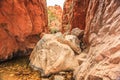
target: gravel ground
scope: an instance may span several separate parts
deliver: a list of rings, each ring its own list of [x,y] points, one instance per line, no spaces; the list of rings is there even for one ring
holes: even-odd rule
[[[0,63],[0,80],[73,80],[72,76],[72,72],[62,72],[52,75],[51,76],[47,78],[43,78],[40,76],[40,72],[36,71],[35,71],[29,67],[29,58],[27,57],[23,57],[19,58],[15,58],[11,60]]]

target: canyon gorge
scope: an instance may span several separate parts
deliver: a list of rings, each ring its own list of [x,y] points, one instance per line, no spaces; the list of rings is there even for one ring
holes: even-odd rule
[[[46,0],[0,0],[0,60],[3,65],[4,61],[11,59],[20,55],[24,56],[30,54],[33,49],[36,48],[35,46],[40,39],[45,35],[43,34],[61,32],[64,34],[66,33],[70,33],[72,29],[77,28],[84,31],[82,39],[83,42],[86,47],[81,53],[85,53],[86,55],[85,61],[84,59],[79,66],[77,66],[73,72],[73,78],[68,80],[76,79],[74,80],[120,80],[120,0],[65,0],[63,11],[58,5],[47,7]],[[78,38],[80,38],[79,35]],[[33,80],[35,79],[30,79]],[[64,79],[67,80],[69,79]]]

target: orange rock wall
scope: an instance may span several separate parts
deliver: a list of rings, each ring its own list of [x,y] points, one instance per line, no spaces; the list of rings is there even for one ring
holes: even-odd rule
[[[27,49],[28,48],[33,48],[34,44],[41,38],[39,37],[41,33],[47,31],[47,18],[46,1],[44,0],[0,0],[0,59],[7,59],[7,58],[12,56],[12,53],[17,52],[18,50],[22,51]]]

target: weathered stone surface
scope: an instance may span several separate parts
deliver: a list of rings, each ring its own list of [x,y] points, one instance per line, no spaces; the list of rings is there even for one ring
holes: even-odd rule
[[[72,7],[70,7],[74,4],[73,3],[72,4],[73,0],[65,0],[64,6],[63,9],[62,22],[62,32],[70,31],[71,27],[70,23],[71,19],[70,15],[71,17],[71,14],[70,14],[72,11]]]
[[[65,78],[64,77],[59,75],[55,75],[54,78],[54,80],[65,80]]]
[[[78,69],[76,69],[75,73],[76,79],[74,80],[119,80],[120,74],[120,1],[118,0],[90,0],[87,12],[86,20],[85,37],[86,42],[88,43],[89,49],[88,55],[86,59],[81,65]]]
[[[83,1],[79,0],[73,0],[73,9],[72,13],[73,11],[73,16],[71,17],[72,21],[71,19],[71,24],[72,26],[70,27],[74,28],[77,27],[83,30],[85,29],[85,25],[86,13],[88,5],[89,0],[81,0]]]
[[[88,5],[89,0],[81,0],[83,1],[79,0],[65,0],[65,2],[63,12],[63,19],[62,23],[63,31],[64,32],[72,30],[72,29],[77,27],[83,30],[85,29],[85,25],[86,13]]]
[[[71,30],[71,34],[77,36],[80,40],[82,38],[84,34],[84,30],[80,30],[79,28],[74,28]]]
[[[23,51],[29,48],[33,48],[33,47],[39,39],[40,33],[45,32],[47,28],[47,18],[46,5],[46,1],[44,0],[0,0],[0,59],[6,59],[11,56],[12,56],[13,53],[18,51]]]
[[[63,35],[59,34],[47,34],[45,35],[44,35],[40,41],[39,41],[31,54],[30,59],[30,64],[32,67],[37,69],[41,71],[43,75],[44,76],[54,73],[65,70],[73,70],[79,65],[75,55],[74,51],[78,51],[79,54],[79,51],[82,51],[77,49],[81,49],[80,48],[78,44],[76,44],[77,37],[72,35],[67,35],[64,37]],[[78,47],[73,47],[76,46]]]

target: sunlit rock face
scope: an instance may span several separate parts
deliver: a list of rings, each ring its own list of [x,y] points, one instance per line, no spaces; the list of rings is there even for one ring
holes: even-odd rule
[[[56,6],[49,6],[47,7],[48,13],[48,27],[50,32],[52,33],[57,32],[62,30],[62,23],[61,25],[62,21],[62,8],[58,5],[54,5]]]
[[[13,56],[11,55],[15,52],[20,51],[24,51],[29,48],[33,48],[36,43],[40,38],[41,37],[39,37],[41,33],[47,31],[47,16],[46,5],[46,1],[44,0],[0,0],[0,60],[8,59],[8,58]]]
[[[75,74],[74,74],[76,78],[75,80],[119,80],[120,78],[120,1],[118,0],[90,0],[89,5],[87,11],[86,21],[85,36],[86,42],[87,42],[89,46],[89,50],[88,54],[87,59],[77,70],[76,68]]]
[[[82,29],[83,31],[85,28],[85,23],[86,13],[88,5],[89,0],[81,0],[83,1],[79,0],[65,0],[63,11],[63,15],[62,20],[63,18],[62,25],[63,32],[64,32],[72,30],[72,29],[77,27],[78,28]]]

